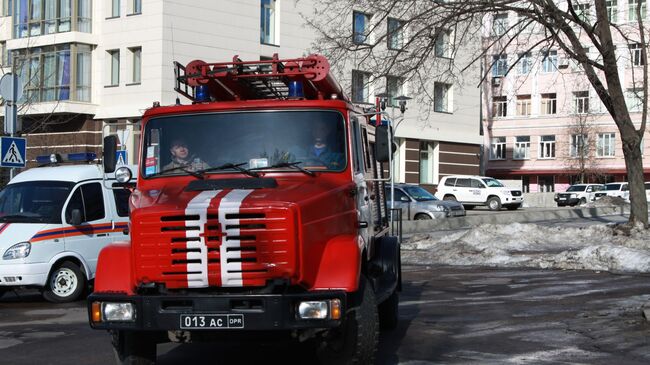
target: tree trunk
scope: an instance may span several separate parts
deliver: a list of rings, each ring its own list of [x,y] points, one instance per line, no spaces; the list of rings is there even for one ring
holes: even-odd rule
[[[628,184],[630,191],[631,213],[630,212],[629,224],[634,225],[638,223],[643,224],[647,229],[648,225],[648,207],[645,195],[644,173],[642,160],[642,156],[640,148],[640,139],[636,136],[622,136],[624,154],[628,178]],[[632,139],[631,141],[627,139]]]

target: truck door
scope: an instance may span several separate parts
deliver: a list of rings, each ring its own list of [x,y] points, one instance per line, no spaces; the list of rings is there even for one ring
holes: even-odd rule
[[[113,223],[115,230],[110,235],[112,241],[119,241],[128,239],[129,202],[129,199],[131,192],[127,187],[118,187],[113,183],[113,188],[109,193],[109,197],[106,202],[112,201],[114,204],[113,208],[114,212],[113,217]]]
[[[80,255],[88,265],[91,271],[88,275],[91,279],[94,275],[97,261],[100,250],[111,242],[110,234],[113,229],[113,225],[111,220],[107,213],[105,201],[104,190],[100,182],[92,182],[83,184],[77,186],[71,195],[65,209],[65,250],[69,252],[74,252]],[[81,213],[81,224],[77,226],[72,226],[72,211],[77,208]]]
[[[368,186],[365,179],[365,174],[366,168],[364,158],[364,151],[362,146],[361,127],[357,117],[354,116],[350,117],[352,133],[352,159],[354,175],[354,180],[356,187],[357,194],[356,195],[359,219],[360,225],[359,232],[366,242],[370,242],[370,234],[373,224]]]

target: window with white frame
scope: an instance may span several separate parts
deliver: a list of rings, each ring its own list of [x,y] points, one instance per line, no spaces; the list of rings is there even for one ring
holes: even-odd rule
[[[598,134],[597,153],[598,157],[615,157],[615,133],[602,133]]]
[[[505,34],[508,30],[508,15],[507,13],[504,13],[500,14],[495,14],[493,18],[492,31],[493,35],[498,36]]]
[[[355,11],[353,14],[353,42],[356,44],[363,44],[367,43],[368,38],[370,30],[370,23],[371,15],[360,12]]]
[[[129,7],[130,7],[129,11],[131,15],[140,14],[142,13],[142,0],[130,0]]]
[[[547,93],[545,94],[541,94],[541,114],[546,115],[552,115],[557,113],[557,93]]]
[[[639,5],[640,2],[641,4],[640,12],[641,16],[641,19],[645,19],[646,15],[646,4],[645,0],[628,0],[628,20],[631,21],[637,21],[637,9]]]
[[[120,15],[120,6],[121,1],[119,0],[111,0],[111,17],[119,17]]]
[[[572,134],[570,138],[571,138],[570,143],[570,157],[575,158],[579,158],[577,157],[583,158],[587,156],[587,135],[583,134]]]
[[[399,77],[391,76],[386,76],[386,90],[389,95],[388,98],[388,105],[395,107],[399,106],[397,100],[395,100],[396,97],[403,96],[403,89],[404,79]]]
[[[450,95],[451,85],[443,83],[435,82],[434,85],[434,112],[450,112],[451,108],[450,107]]]
[[[368,103],[370,95],[370,73],[360,71],[356,70],[352,70],[352,101],[356,103]]]
[[[574,103],[575,107],[574,112],[577,114],[585,114],[589,113],[589,92],[587,91],[582,91],[578,92],[574,92],[573,94],[574,98]]]
[[[513,153],[513,159],[530,159],[530,136],[517,136],[515,139],[515,143]]]
[[[129,49],[131,56],[131,83],[135,84],[139,84],[141,81],[141,77],[142,55],[142,47],[133,47]]]
[[[108,72],[109,70],[108,79],[108,86],[115,86],[119,85],[120,73],[120,50],[107,50],[108,60]]]
[[[438,29],[435,41],[434,50],[436,57],[447,58],[451,57],[450,53],[450,32],[442,29]]]
[[[531,95],[518,95],[517,98],[517,115],[520,116],[529,116],[531,113]]]
[[[628,89],[625,94],[626,98],[626,105],[629,112],[641,112],[643,104],[643,89]]]
[[[610,23],[615,24],[616,23],[618,19],[617,0],[605,0],[607,12],[608,19]]]
[[[507,115],[507,104],[508,104],[506,96],[498,96],[493,98],[493,117],[506,117]]]
[[[518,72],[520,75],[524,75],[530,73],[532,66],[532,60],[530,51],[525,53],[519,54]]]
[[[506,160],[506,137],[495,137],[491,139],[490,160]]]
[[[492,61],[493,59],[492,68],[492,76],[495,77],[501,77],[505,75],[508,70],[508,65],[507,54],[502,54],[498,55],[494,55]]]
[[[277,35],[277,25],[278,18],[277,13],[278,9],[276,0],[261,0],[260,5],[260,44],[278,45],[279,41]]]
[[[640,66],[644,65],[645,61],[643,58],[642,45],[639,43],[628,44],[629,52],[630,52],[631,64],[634,66]]]
[[[590,6],[592,5],[585,3],[581,3],[577,4],[574,4],[574,9],[578,17],[578,19],[584,22],[590,22]]]
[[[434,146],[432,142],[428,141],[420,141],[420,184],[434,184]]]
[[[9,7],[13,6],[13,10],[14,38],[20,38],[73,31],[90,32],[91,16],[89,10],[91,5],[89,0],[64,1],[48,0],[21,0],[5,5]]]
[[[539,159],[551,159],[555,158],[555,151],[556,143],[554,135],[547,135],[543,136],[540,136],[539,149]]]
[[[397,19],[392,18],[388,18],[387,30],[388,30],[387,38],[388,44],[388,48],[394,50],[401,50],[404,45],[404,22]]]
[[[547,52],[543,52],[542,69],[543,72],[553,72],[557,71],[558,63],[558,58],[557,51],[545,51]]]

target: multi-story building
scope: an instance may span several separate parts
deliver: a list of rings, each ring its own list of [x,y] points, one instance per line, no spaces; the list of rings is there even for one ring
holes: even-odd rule
[[[619,130],[590,84],[582,68],[557,47],[545,48],[546,44],[530,51],[522,51],[542,38],[543,30],[538,26],[529,26],[522,30],[509,28],[520,20],[515,12],[495,14],[485,28],[485,40],[489,42],[508,31],[516,32],[518,39],[508,45],[502,54],[487,55],[486,64],[490,73],[484,88],[484,116],[487,174],[502,179],[521,180],[524,189],[531,192],[562,191],[569,185],[578,182],[626,181],[626,171]],[[641,122],[641,107],[639,85],[642,80],[643,62],[640,45],[624,39],[621,34],[633,34],[632,28],[636,23],[635,0],[606,1],[611,22],[618,24],[621,31],[613,31],[618,59],[618,69],[633,122],[638,127]],[[593,20],[588,3],[581,11],[584,18]],[[595,60],[601,55],[591,46],[588,56]],[[644,161],[646,180],[650,175],[650,162]],[[649,146],[641,143],[644,157],[650,154]],[[648,17],[643,7],[642,16]],[[587,35],[583,34],[587,46]]]
[[[19,107],[22,135],[27,136],[28,160],[33,161],[37,155],[59,152],[101,152],[102,127],[123,131],[129,162],[135,163],[141,114],[156,101],[166,106],[176,102],[173,60],[185,64],[196,58],[211,62],[233,59],[234,54],[245,60],[263,59],[277,53],[284,59],[307,55],[316,37],[301,14],[310,12],[319,2],[278,0],[236,0],[183,2],[162,0],[110,0],[99,2],[88,0],[63,1],[53,0],[4,0],[0,29],[3,70],[18,73],[24,86],[24,94]],[[430,87],[437,97],[435,110],[428,119],[418,118],[420,108],[410,103],[406,119],[396,131],[400,139],[399,162],[399,180],[413,183],[436,184],[440,175],[478,172],[478,153],[480,149],[478,91],[475,87],[438,83]],[[378,87],[364,82],[365,73],[354,70],[338,70],[356,102],[371,102]],[[401,79],[388,80],[387,90],[395,94],[406,94],[408,88]],[[189,102],[181,96],[180,103]]]

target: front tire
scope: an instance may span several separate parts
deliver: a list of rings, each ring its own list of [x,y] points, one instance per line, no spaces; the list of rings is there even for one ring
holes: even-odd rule
[[[452,201],[457,201],[456,197],[453,195],[445,195],[443,198],[443,200]]]
[[[116,331],[112,333],[113,337],[112,342],[117,365],[153,365],[156,361],[156,343],[150,334],[134,331]]]
[[[47,300],[54,303],[63,303],[75,301],[81,296],[85,289],[87,281],[85,276],[81,269],[74,263],[67,261],[61,264],[57,267],[53,269],[48,278],[47,285],[43,293],[43,297]]]
[[[360,306],[348,313],[340,327],[330,331],[319,345],[316,354],[321,364],[331,365],[374,364],[377,349],[379,332],[379,323],[377,305],[375,295],[369,281],[362,276],[360,288],[363,292]]]
[[[432,219],[429,215],[424,213],[419,213],[421,214],[417,214],[414,218],[416,220],[430,220]]]
[[[487,203],[488,208],[493,211],[497,211],[501,209],[501,202],[499,198],[494,196],[488,199],[486,205]]]

